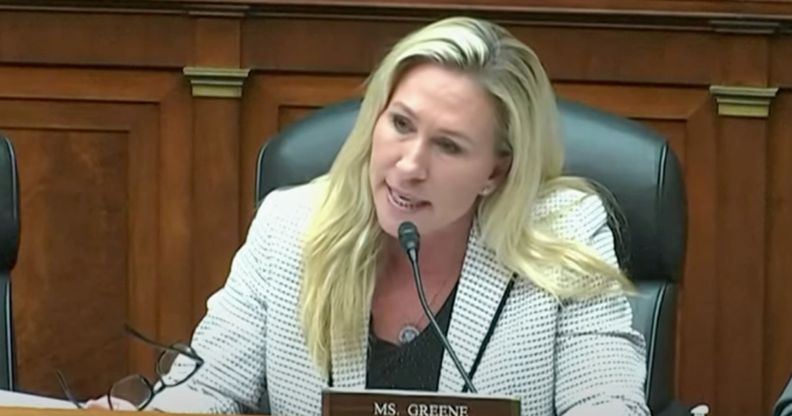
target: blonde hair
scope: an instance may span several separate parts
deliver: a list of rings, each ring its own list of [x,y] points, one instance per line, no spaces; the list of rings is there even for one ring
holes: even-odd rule
[[[532,208],[538,199],[556,190],[570,187],[594,196],[595,190],[584,179],[562,176],[563,146],[558,129],[558,115],[552,87],[535,53],[501,27],[485,21],[457,17],[439,21],[409,35],[396,44],[369,78],[357,120],[328,174],[318,180],[323,193],[305,236],[304,269],[300,299],[302,325],[309,352],[324,375],[330,372],[331,346],[358,342],[363,336],[361,328],[368,316],[384,234],[377,222],[368,172],[373,128],[401,75],[412,65],[422,62],[432,62],[470,74],[495,98],[499,120],[499,151],[509,153],[513,159],[509,171],[497,190],[479,202],[477,218],[482,240],[507,267],[558,298],[588,296],[616,289],[630,288],[629,282],[619,269],[606,263],[590,247],[557,237],[535,217]]]

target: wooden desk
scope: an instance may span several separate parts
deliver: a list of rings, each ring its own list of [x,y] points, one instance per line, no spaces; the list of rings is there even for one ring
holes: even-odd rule
[[[118,415],[119,412],[115,412],[106,410],[84,409],[54,409],[32,408],[6,407],[0,407],[0,416],[76,416],[80,415],[85,416],[103,416]],[[162,416],[162,413],[154,412],[135,412],[138,414],[152,416]]]

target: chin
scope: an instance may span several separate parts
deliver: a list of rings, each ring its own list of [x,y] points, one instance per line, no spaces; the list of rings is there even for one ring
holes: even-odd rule
[[[394,238],[398,239],[398,231],[399,223],[392,219],[384,219],[378,216],[378,223],[381,229],[388,235]]]
[[[398,229],[400,221],[388,212],[388,205],[387,198],[384,190],[378,190],[374,196],[375,200],[374,207],[378,224],[385,233],[395,238],[398,238]]]
[[[422,227],[422,221],[414,218],[408,218],[408,216],[404,216],[396,215],[391,211],[387,201],[382,202],[386,207],[375,207],[378,225],[388,235],[398,240],[398,230],[402,222],[406,221],[410,221],[414,223],[420,232],[423,232],[425,227]]]
[[[388,235],[398,240],[398,229],[402,222],[406,221],[410,221],[414,223],[420,235],[425,236],[430,234],[435,231],[435,229],[426,225],[424,222],[416,219],[407,219],[409,218],[399,219],[391,216],[383,217],[378,216],[378,223],[381,229]]]

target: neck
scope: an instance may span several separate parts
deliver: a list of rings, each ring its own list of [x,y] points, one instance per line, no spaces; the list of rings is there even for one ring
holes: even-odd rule
[[[448,227],[444,229],[421,237],[420,248],[418,259],[423,279],[427,281],[438,279],[447,279],[450,272],[458,276],[466,253],[469,234],[472,223],[472,215],[461,219]],[[412,274],[410,262],[396,238],[388,238],[385,250],[385,266],[388,270],[396,272],[394,276],[400,276],[412,280]]]

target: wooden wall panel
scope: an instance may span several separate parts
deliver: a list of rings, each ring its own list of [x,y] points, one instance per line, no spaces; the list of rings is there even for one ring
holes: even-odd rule
[[[184,262],[185,258],[164,259],[186,243],[174,229],[171,213],[190,203],[175,188],[184,187],[161,166],[179,164],[179,155],[169,152],[167,162],[160,158],[165,147],[180,140],[171,133],[160,132],[161,108],[177,109],[167,100],[179,98],[172,90],[181,86],[181,76],[153,76],[123,71],[50,70],[12,67],[0,69],[0,128],[21,133],[13,139],[19,154],[23,238],[21,242],[19,267],[14,275],[14,311],[19,333],[20,389],[59,395],[53,371],[60,366],[72,382],[76,392],[85,395],[101,395],[109,386],[107,381],[121,377],[130,371],[152,373],[155,351],[123,335],[124,322],[157,338],[161,327],[179,317],[160,316],[159,303],[167,309],[183,298],[179,310],[190,310],[191,297],[161,292],[161,268],[172,273],[180,269],[162,265],[172,260]],[[148,86],[129,97],[126,89],[114,90],[113,84],[124,84],[125,78]],[[168,274],[166,279],[189,295],[189,275]],[[161,115],[173,117],[165,125],[180,127],[180,110]],[[85,95],[68,95],[74,89],[85,91]],[[167,192],[170,199],[163,199],[159,192]],[[33,86],[29,80],[42,81]],[[188,319],[180,327],[193,323]]]
[[[789,65],[792,65],[792,36],[773,38],[770,42],[771,52],[769,56],[769,85],[785,87],[792,87],[792,72],[789,68]],[[779,106],[776,114],[783,111],[785,107]]]
[[[704,36],[699,33],[683,31],[660,31],[614,28],[587,28],[561,29],[557,27],[539,27],[516,25],[511,31],[535,50],[554,79],[575,81],[677,85],[708,85],[720,72],[719,68],[722,57],[717,36]]]
[[[563,80],[622,83],[627,82],[709,85],[714,79],[726,79],[731,62],[724,62],[721,36],[703,36],[699,33],[679,31],[655,31],[615,28],[560,28],[556,26],[535,26],[509,20],[511,32],[535,50],[554,79]],[[320,71],[324,73],[358,74],[367,73],[399,38],[432,20],[427,18],[418,21],[370,17],[362,18],[296,18],[278,19],[266,18],[244,21],[243,38],[258,40],[243,43],[243,62],[245,66],[280,71]],[[262,49],[261,44],[271,45]]]
[[[786,121],[792,116],[792,1],[674,0],[475,0],[461,9],[450,0],[365,2],[246,0],[98,3],[87,0],[70,0],[68,9],[59,0],[0,0],[0,128],[11,134],[19,150],[23,187],[23,238],[20,265],[14,274],[15,289],[23,299],[40,284],[49,300],[68,287],[91,287],[103,296],[74,295],[78,301],[17,301],[23,386],[49,393],[54,387],[45,364],[63,365],[82,393],[93,393],[121,372],[149,368],[152,351],[113,332],[124,319],[167,342],[186,337],[203,312],[205,300],[225,279],[232,254],[244,237],[252,215],[255,162],[260,146],[280,129],[318,107],[359,94],[361,81],[390,45],[407,32],[444,14],[472,13],[499,21],[536,50],[561,94],[650,125],[666,136],[682,161],[689,203],[689,240],[679,308],[677,379],[678,396],[687,402],[708,402],[718,415],[766,414],[792,369],[792,347],[789,248],[792,223],[790,174],[792,141]],[[721,116],[709,86],[782,87],[767,118],[746,119]],[[251,69],[240,98],[189,97],[190,83],[181,73],[187,66]],[[34,365],[31,357],[45,353],[37,341],[63,338],[72,324],[64,318],[80,300],[88,304],[74,314],[102,311],[102,323],[69,348]],[[83,360],[96,350],[101,376],[92,377]],[[64,199],[74,214],[50,206]],[[56,329],[42,329],[48,318],[63,323]],[[68,162],[70,168],[56,172],[51,165]],[[45,261],[39,257],[42,246],[53,252]],[[88,186],[96,192],[75,192]],[[95,258],[85,253],[96,246]],[[120,203],[124,212],[110,210]]]
[[[22,205],[27,218],[36,218],[35,222],[25,221],[19,263],[14,271],[25,279],[14,279],[14,299],[17,315],[27,319],[16,319],[16,329],[20,386],[60,394],[54,371],[60,368],[78,391],[97,391],[127,372],[127,343],[117,325],[126,319],[127,257],[118,255],[126,252],[127,231],[126,227],[128,182],[126,164],[128,159],[126,134],[112,131],[71,131],[58,128],[42,129],[38,126],[21,126],[5,132],[14,139],[18,157],[23,198]],[[64,343],[65,334],[77,334],[91,342]],[[0,101],[0,113],[12,106],[25,106],[20,102]],[[59,111],[56,105],[46,105],[48,111]],[[96,315],[108,318],[97,322]]]
[[[265,18],[245,20],[243,27],[242,61],[245,66],[269,70],[306,71],[321,71],[321,73],[366,74],[377,63],[389,46],[393,45],[403,36],[420,25],[420,23],[382,18],[327,18],[323,19],[309,18]],[[363,32],[367,36],[360,36]]]
[[[41,13],[21,11],[0,13],[0,62],[17,63],[92,65],[121,65],[133,63],[135,67],[152,67],[177,65],[188,60],[192,51],[192,39],[189,35],[191,21],[181,16],[141,15],[109,13],[85,13],[75,10],[49,13]]]

